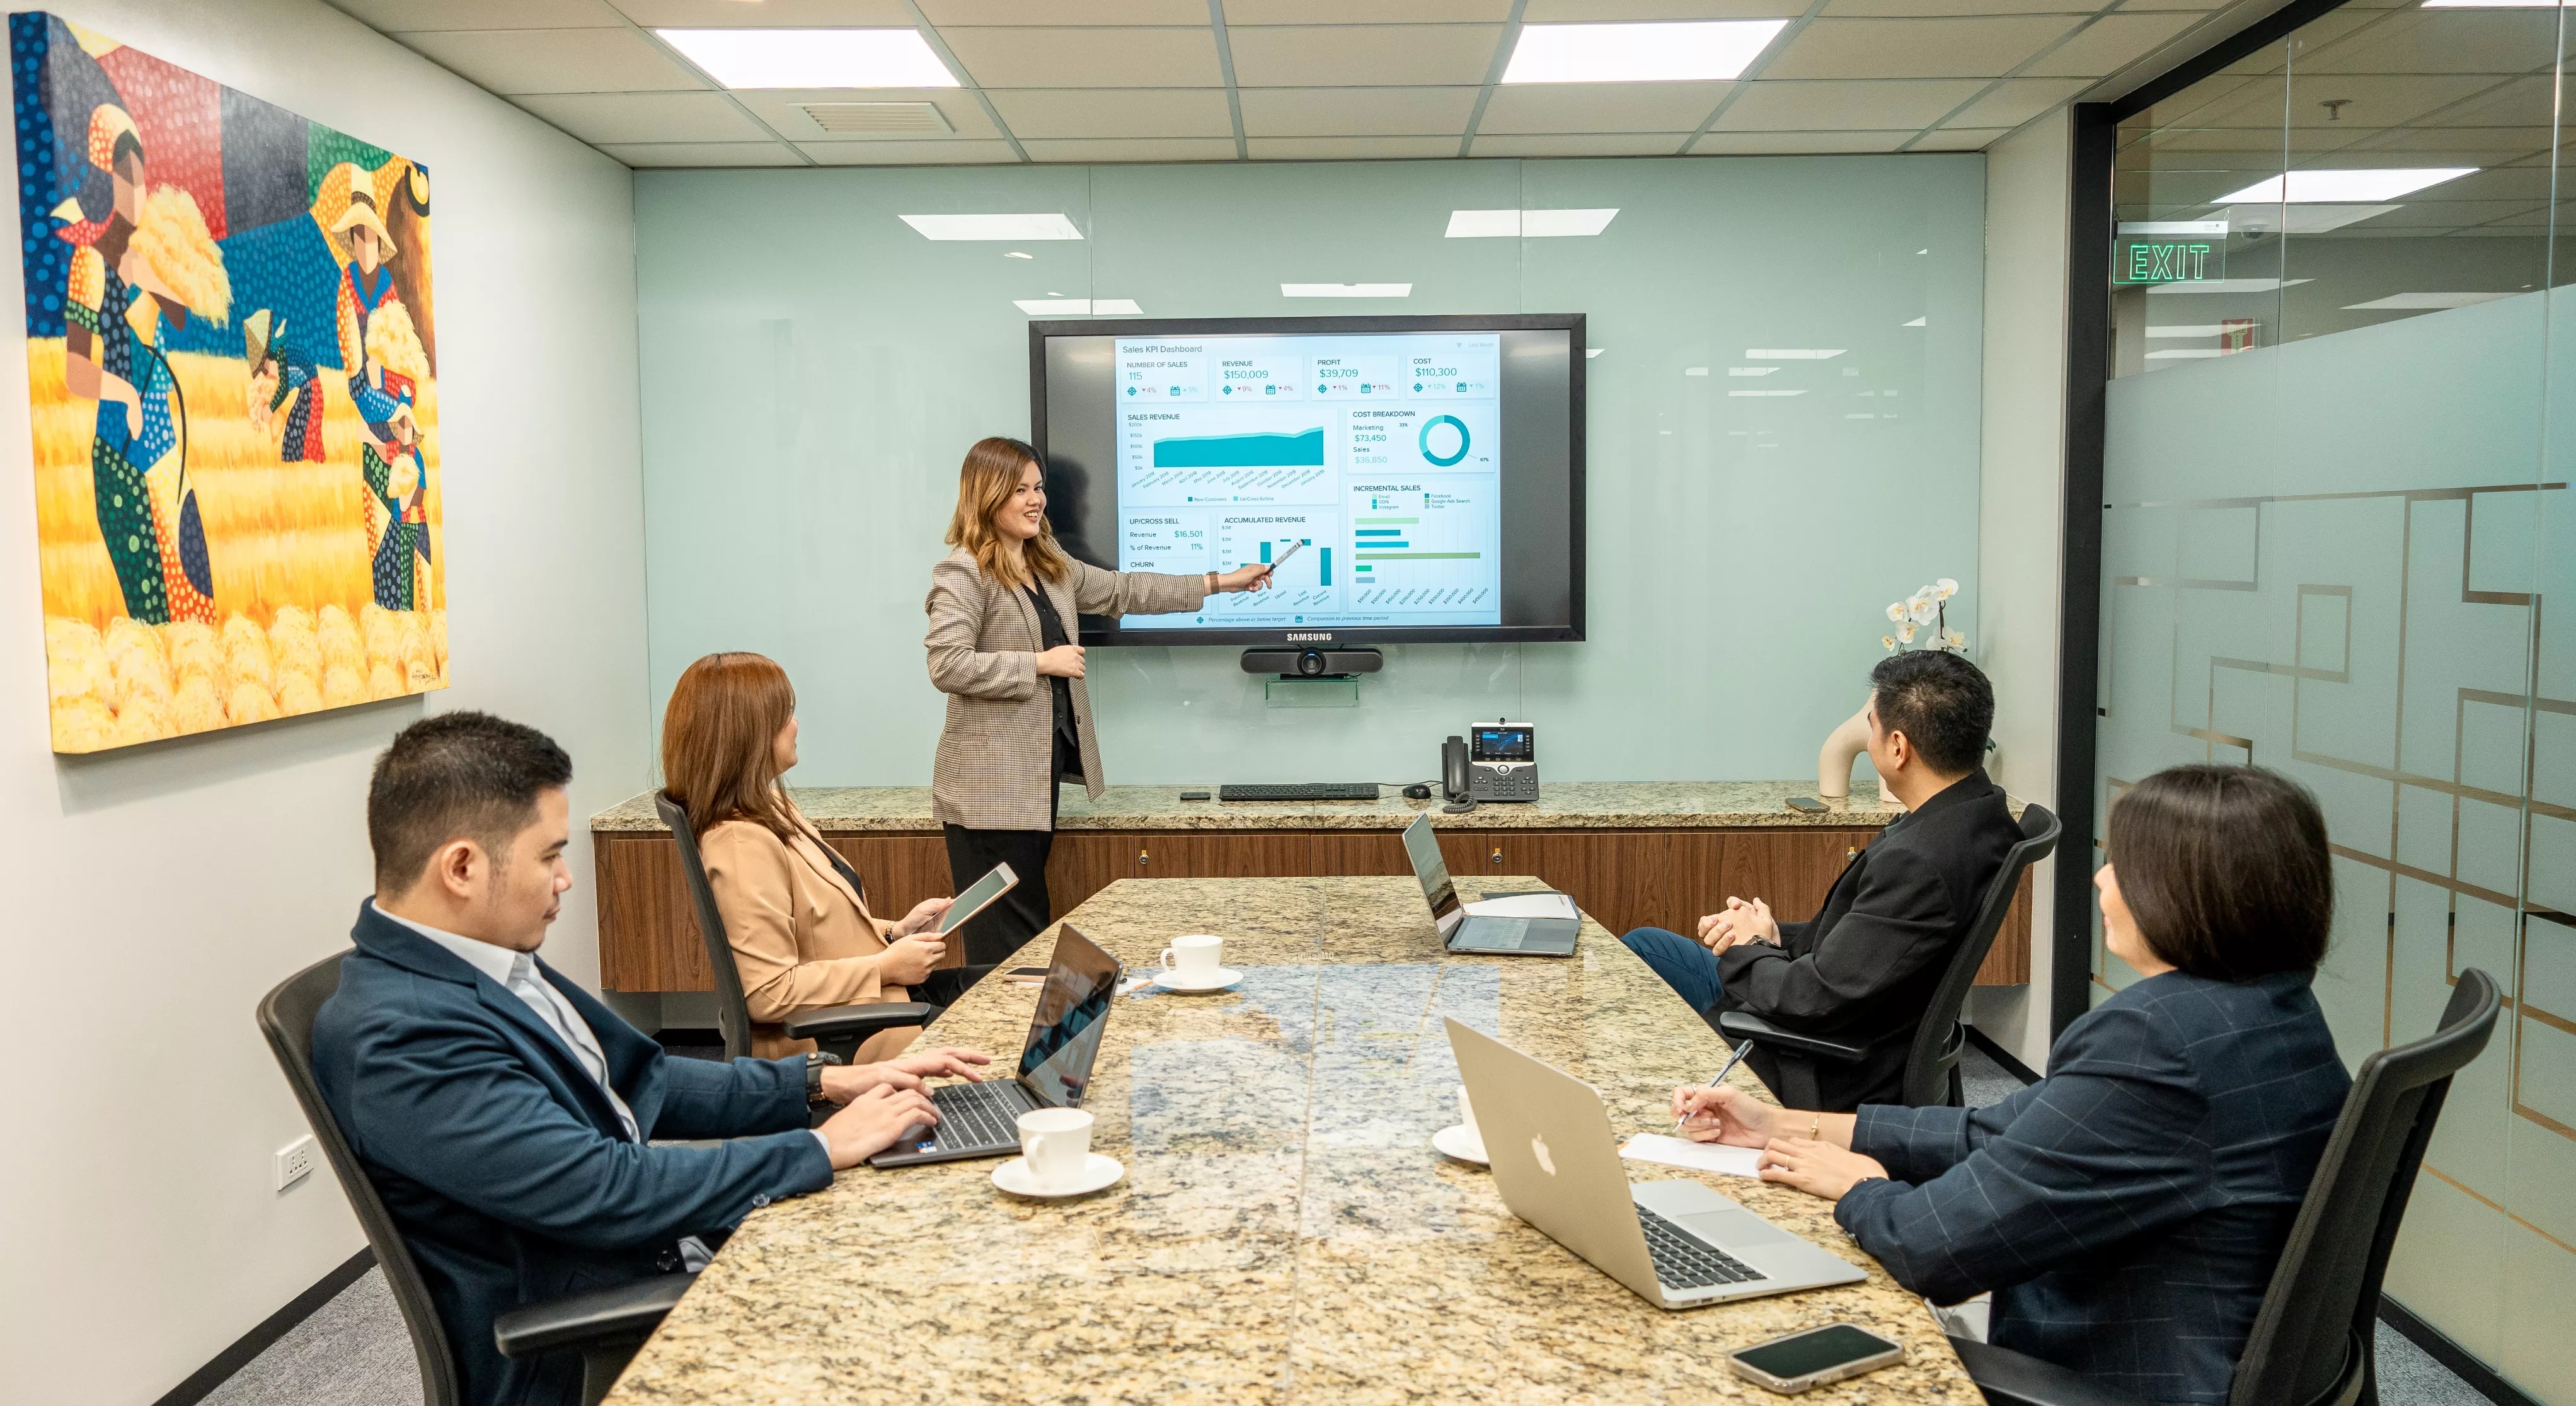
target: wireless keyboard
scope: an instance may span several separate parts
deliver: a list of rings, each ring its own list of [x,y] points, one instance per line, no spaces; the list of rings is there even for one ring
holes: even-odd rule
[[[1379,787],[1373,783],[1289,783],[1285,784],[1230,784],[1219,787],[1219,800],[1229,802],[1252,801],[1376,801],[1379,797]]]

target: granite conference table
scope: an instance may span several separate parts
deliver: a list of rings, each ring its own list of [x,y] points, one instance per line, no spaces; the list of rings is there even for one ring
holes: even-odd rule
[[[1807,1394],[1813,1402],[1982,1402],[1921,1301],[1897,1287],[1832,1222],[1828,1203],[1759,1182],[1710,1175],[1711,1186],[1872,1271],[1866,1283],[1676,1313],[1655,1308],[1508,1213],[1484,1170],[1441,1157],[1427,1139],[1455,1119],[1456,1072],[1441,1017],[1455,1016],[1600,1088],[1619,1131],[1667,1131],[1670,1087],[1708,1078],[1725,1060],[1721,1041],[1642,964],[1588,917],[1573,959],[1447,957],[1409,878],[1124,879],[1064,919],[1140,972],[1179,933],[1219,933],[1239,987],[1203,997],[1144,990],[1116,1000],[1094,1072],[1095,1148],[1126,1164],[1124,1181],[1066,1203],[1017,1200],[992,1186],[993,1160],[841,1173],[829,1190],[755,1209],[633,1363],[611,1405],[862,1402],[1685,1402],[1777,1400],[1729,1373],[1724,1353],[1781,1333],[1849,1319],[1907,1343],[1908,1363]],[[941,1017],[932,1039],[1014,1057],[1026,1032],[1034,988],[988,980]],[[1631,1162],[1632,1181],[1697,1174]],[[1050,928],[1018,960],[1042,961],[1054,938]]]

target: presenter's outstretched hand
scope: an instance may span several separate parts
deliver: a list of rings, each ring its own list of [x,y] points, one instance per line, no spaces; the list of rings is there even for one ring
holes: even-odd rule
[[[1266,589],[1272,585],[1270,565],[1262,564],[1248,564],[1217,576],[1219,592],[1230,593]]]
[[[1041,651],[1036,656],[1036,672],[1041,676],[1052,676],[1078,680],[1085,677],[1084,650],[1081,646],[1068,644]]]
[[[936,1124],[940,1118],[929,1098],[919,1091],[881,1085],[855,1097],[819,1127],[829,1147],[830,1160],[835,1171],[853,1168],[891,1145],[912,1128]]]
[[[1713,1086],[1683,1086],[1674,1091],[1673,1114],[1684,1121],[1683,1135],[1694,1141],[1758,1148],[1770,1143],[1782,1121],[1780,1110],[1731,1085],[1721,1084]]]

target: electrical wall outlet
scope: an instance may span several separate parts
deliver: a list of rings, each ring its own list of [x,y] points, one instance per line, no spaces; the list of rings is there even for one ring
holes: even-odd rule
[[[318,1146],[314,1137],[308,1134],[279,1150],[275,1155],[275,1182],[277,1190],[282,1191],[304,1178],[313,1170],[318,1159]]]

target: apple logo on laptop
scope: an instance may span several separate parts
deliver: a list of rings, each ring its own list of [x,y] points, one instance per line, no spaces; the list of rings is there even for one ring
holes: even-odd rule
[[[1538,1163],[1542,1170],[1552,1176],[1557,1173],[1549,1149],[1540,1135],[1533,1135],[1530,1145]]]

